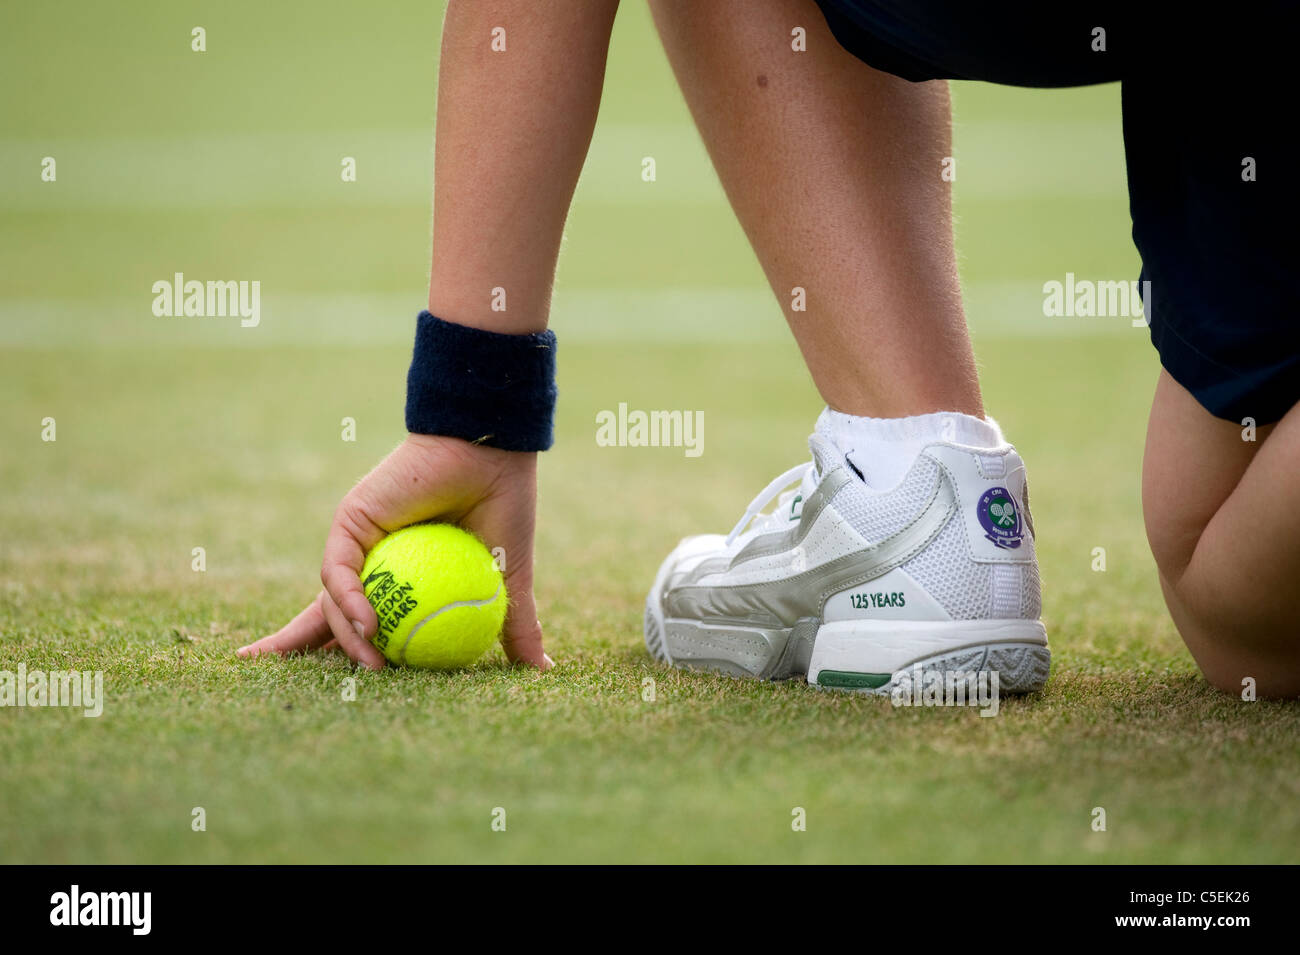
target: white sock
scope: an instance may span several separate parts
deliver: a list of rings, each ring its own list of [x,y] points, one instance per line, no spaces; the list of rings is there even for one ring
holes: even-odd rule
[[[933,443],[943,442],[985,449],[1004,447],[1006,443],[999,426],[992,418],[979,418],[956,412],[942,412],[899,418],[876,418],[852,416],[825,408],[817,420],[816,431],[831,440],[860,474],[867,485],[876,490],[885,491],[895,487],[904,477],[923,448]]]

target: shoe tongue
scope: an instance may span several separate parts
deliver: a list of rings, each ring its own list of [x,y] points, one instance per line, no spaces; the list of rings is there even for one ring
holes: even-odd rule
[[[844,453],[826,436],[815,432],[809,436],[809,447],[812,455],[814,466],[818,476],[823,476],[846,461]]]

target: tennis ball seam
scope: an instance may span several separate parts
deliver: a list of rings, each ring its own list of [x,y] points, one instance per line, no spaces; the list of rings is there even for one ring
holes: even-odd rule
[[[401,664],[405,666],[407,650],[412,640],[425,624],[437,617],[446,611],[461,607],[484,607],[493,604],[501,594],[502,584],[498,584],[497,588],[491,596],[480,600],[467,600],[451,602],[435,610],[418,621],[411,629],[403,643],[399,656]]]

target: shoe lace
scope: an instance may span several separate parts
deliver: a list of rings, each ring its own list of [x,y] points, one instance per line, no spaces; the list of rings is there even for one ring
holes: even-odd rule
[[[811,460],[788,470],[771,481],[754,499],[747,508],[744,515],[731,531],[726,540],[727,547],[731,545],[753,521],[753,530],[788,522],[797,518],[801,512],[795,510],[796,505],[801,505],[815,488],[815,467]],[[777,499],[777,506],[770,515],[761,513],[780,492],[797,480],[800,487],[788,490]]]

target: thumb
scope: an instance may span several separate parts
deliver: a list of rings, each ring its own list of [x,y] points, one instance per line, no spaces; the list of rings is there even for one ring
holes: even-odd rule
[[[501,639],[506,655],[511,662],[530,664],[544,670],[548,669],[554,664],[544,650],[542,628],[538,619],[530,580],[527,587],[521,590],[512,582],[507,582],[510,604]]]
[[[532,522],[521,518],[529,516],[515,509],[498,511],[494,508],[477,515],[476,526],[470,527],[500,556],[509,603],[501,638],[503,648],[510,662],[530,664],[548,670],[553,664],[544,651],[542,629],[538,619],[533,586]],[[496,526],[514,520],[511,534],[495,534]]]

